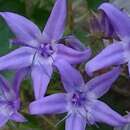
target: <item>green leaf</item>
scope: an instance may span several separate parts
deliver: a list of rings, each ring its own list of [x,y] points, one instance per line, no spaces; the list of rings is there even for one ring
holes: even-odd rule
[[[103,2],[105,1],[103,0],[87,0],[88,7],[89,9],[93,9],[96,10],[99,5]]]
[[[10,50],[9,45],[9,41],[11,34],[9,30],[2,20],[0,18],[0,55],[4,55],[5,54]]]

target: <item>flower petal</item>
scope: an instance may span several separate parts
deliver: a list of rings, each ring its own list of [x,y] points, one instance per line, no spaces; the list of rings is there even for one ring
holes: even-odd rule
[[[128,70],[130,76],[130,60],[128,63]]]
[[[91,55],[91,49],[90,48],[86,48],[86,49],[82,51],[78,51],[66,46],[62,44],[57,44],[57,59],[64,59],[70,63],[71,64],[78,64],[85,61],[89,59]]]
[[[38,39],[28,41],[24,39],[14,38],[13,38],[9,40],[10,45],[18,45],[28,47],[35,49],[37,49],[39,46],[39,41],[36,40]]]
[[[66,121],[65,128],[65,130],[85,130],[86,124],[86,119],[78,114],[73,113],[73,114],[68,117]]]
[[[115,127],[114,130],[130,130],[130,123],[128,124],[127,124],[121,127]]]
[[[116,80],[119,76],[120,72],[120,68],[119,67],[115,67],[114,69],[106,73],[96,77],[89,81],[86,85],[86,91],[89,93],[91,93],[95,95],[97,99],[98,98],[102,96],[106,93],[108,92],[108,91],[111,87],[113,82],[116,81]]]
[[[107,47],[102,51],[95,57],[89,61],[86,65],[86,71],[91,77],[93,74],[93,72],[97,71],[106,67],[108,67],[112,65],[119,65],[124,63],[128,60],[125,57],[125,52],[124,47],[122,42],[118,42],[120,43],[114,43],[110,45]]]
[[[2,16],[12,31],[16,36],[19,39],[27,41],[33,40],[37,38],[38,39],[40,37],[41,33],[38,27],[33,23],[29,20],[24,17],[14,13],[8,12],[0,12],[0,16]]]
[[[16,98],[15,91],[14,93],[13,88],[11,88],[12,86],[11,87],[9,83],[1,74],[0,77],[0,101],[11,101],[15,99]]]
[[[9,120],[10,116],[11,115],[13,111],[12,108],[8,107],[10,106],[6,104],[1,105],[3,104],[0,104],[0,127],[3,127],[8,120]]]
[[[37,115],[42,114],[52,114],[63,113],[67,111],[66,106],[67,106],[66,95],[63,93],[57,93],[59,94],[55,94],[48,96],[45,97],[37,100],[31,103],[29,107],[29,110],[31,114],[39,114]]]
[[[13,85],[12,85],[15,92],[18,98],[19,94],[19,90],[21,85],[21,83],[25,77],[29,70],[29,68],[25,68],[18,70],[15,75],[13,81]]]
[[[78,70],[77,70],[74,68],[68,63],[64,60],[58,60],[56,61],[55,61],[54,65],[56,66],[61,76],[62,82],[64,86],[65,89],[67,89],[65,90],[69,92],[75,90],[75,89],[79,89],[80,87],[84,85],[84,82],[82,77]]]
[[[76,49],[77,50],[82,51],[86,49],[85,45],[83,43],[82,44],[80,40],[76,38],[77,37],[73,35],[70,35],[63,37],[63,40],[62,38],[61,41],[62,43],[62,39],[63,41],[64,42],[69,46],[72,48]]]
[[[27,121],[20,113],[16,112],[12,114],[10,118],[12,120],[18,122],[26,122]]]
[[[96,121],[105,123],[112,126],[122,126],[126,124],[127,122],[128,124],[128,120],[126,119],[122,116],[110,108],[109,106],[102,102],[97,100],[93,107],[92,111],[91,111],[93,115],[93,117],[95,120]]]
[[[111,24],[113,27],[115,31],[120,38],[123,38],[128,36],[129,38],[130,34],[130,18],[126,15],[128,14],[126,14],[116,7],[109,3],[102,3],[104,4],[100,5],[99,9],[104,11],[111,23]]]
[[[22,47],[20,48],[15,50],[4,56],[0,57],[0,70],[11,69],[19,69],[30,66],[32,63],[32,61],[34,53],[35,52],[31,51],[33,50],[27,47]]]
[[[130,114],[128,111],[128,114],[124,116],[129,122],[129,123],[128,123],[121,127],[115,127],[114,130],[129,130],[130,128]]]
[[[2,127],[6,124],[9,119],[10,118],[0,114],[0,127]]]
[[[53,69],[52,71],[52,66],[46,63],[45,63],[41,65],[40,64],[38,65],[34,65],[32,68],[31,77],[32,75],[33,85],[35,96],[36,99],[42,98],[45,94],[47,89],[48,85],[49,84],[52,73]]]
[[[43,32],[43,37],[46,37],[50,39],[48,40],[59,40],[62,36],[64,31],[66,18],[67,12],[66,7],[67,9],[66,4],[66,0],[56,0],[56,2],[50,16],[46,25]]]

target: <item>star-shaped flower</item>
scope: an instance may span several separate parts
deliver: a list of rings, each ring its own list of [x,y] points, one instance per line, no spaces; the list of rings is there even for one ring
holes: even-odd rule
[[[20,108],[20,104],[19,93],[20,85],[27,71],[23,69],[18,71],[17,71],[12,84],[10,84],[1,74],[0,77],[0,127],[4,126],[5,124],[8,120],[12,120],[18,122],[25,122],[26,120],[18,111]]]
[[[68,92],[66,93],[60,93],[51,95],[35,101],[31,103],[29,109],[31,114],[35,115],[46,114],[58,114],[67,112],[67,116],[65,117],[66,121],[66,130],[85,130],[86,125],[94,124],[97,122],[101,122],[106,123],[112,126],[121,126],[129,122],[128,121],[128,120],[123,117],[119,114],[111,109],[109,106],[102,102],[96,99],[104,95],[111,87],[112,83],[117,79],[120,73],[120,72],[119,68],[115,68],[109,72],[106,73],[91,80],[87,83],[85,84],[82,77],[78,71],[71,67],[68,63],[63,61],[59,61],[60,65],[58,63],[57,66],[58,68],[62,75],[61,75],[65,90]],[[68,72],[69,69],[69,74]]]
[[[0,57],[0,70],[11,69],[18,69],[22,68],[31,67],[31,74],[33,82],[34,91],[36,99],[37,99],[44,96],[53,71],[53,63],[60,59],[65,59],[68,63],[73,64],[77,64],[88,59],[91,55],[91,51],[88,47],[87,49],[83,51],[78,51],[59,43],[60,38],[61,39],[64,32],[66,17],[67,12],[66,11],[66,0],[56,0],[55,4],[47,23],[42,33],[36,25],[24,17],[16,14],[15,13],[5,12],[1,12],[0,14],[4,19],[12,31],[16,36],[16,38],[10,41],[14,44],[21,45],[25,46],[19,48],[8,54],[4,56]]]
[[[105,68],[109,67],[113,65],[119,65],[128,63],[129,72],[130,74],[130,37],[129,39],[130,33],[130,19],[125,12],[123,12],[111,4],[107,3],[103,3],[99,8],[100,10],[104,11],[104,12],[113,28],[115,32],[119,38],[121,40],[117,41],[114,41],[113,43],[109,45],[104,49],[96,56],[89,61],[86,65],[86,70],[89,75],[93,75],[94,72],[99,70]]]

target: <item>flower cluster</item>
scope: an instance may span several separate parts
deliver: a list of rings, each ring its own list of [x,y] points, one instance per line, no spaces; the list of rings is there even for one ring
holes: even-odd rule
[[[65,130],[85,130],[86,126],[96,124],[96,122],[100,122],[105,123],[114,127],[124,126],[126,124],[130,122],[129,119],[122,116],[113,110],[106,104],[97,99],[99,98],[109,91],[112,85],[120,75],[121,71],[120,65],[123,64],[128,63],[128,67],[130,64],[129,38],[130,30],[130,20],[128,16],[112,5],[108,3],[104,3],[99,7],[99,11],[101,11],[101,17],[95,20],[96,26],[92,26],[92,30],[98,29],[98,31],[102,31],[105,36],[103,37],[112,37],[114,42],[113,44],[109,45],[101,52],[95,57],[90,60],[92,53],[90,48],[83,45],[75,36],[71,35],[67,36],[63,36],[64,30],[65,30],[67,10],[67,4],[66,0],[56,0],[55,4],[53,8],[50,16],[42,33],[39,28],[33,23],[24,17],[14,13],[8,12],[0,12],[0,15],[5,21],[16,37],[10,40],[10,44],[22,46],[5,55],[0,58],[0,70],[12,70],[17,71],[11,86],[6,79],[2,76],[0,76],[0,126],[2,127],[9,120],[13,120],[19,122],[28,121],[18,112],[20,108],[20,99],[19,92],[21,83],[24,79],[27,73],[31,71],[31,76],[33,84],[35,99],[29,106],[29,114],[35,115],[52,114],[56,114],[67,113],[67,116],[62,120],[66,120]],[[63,87],[65,91],[64,93],[59,93],[46,96],[47,88],[51,78],[54,71],[58,72],[60,76]],[[107,71],[107,72],[92,78],[86,84],[81,74],[75,67],[75,65],[83,63],[88,61],[85,68],[86,72],[89,76],[93,76],[94,72],[110,66],[111,66],[111,70]],[[69,44],[65,45],[63,41],[64,40]]]

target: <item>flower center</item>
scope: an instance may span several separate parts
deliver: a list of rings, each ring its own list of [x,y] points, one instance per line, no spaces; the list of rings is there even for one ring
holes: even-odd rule
[[[78,91],[74,93],[73,94],[71,98],[71,101],[72,105],[79,107],[83,105],[84,103],[85,105],[86,97],[84,93],[82,93],[84,92]]]
[[[39,46],[39,51],[42,56],[46,58],[50,57],[54,52],[54,50],[52,46],[53,45],[51,45],[48,43],[41,43],[40,48]]]

